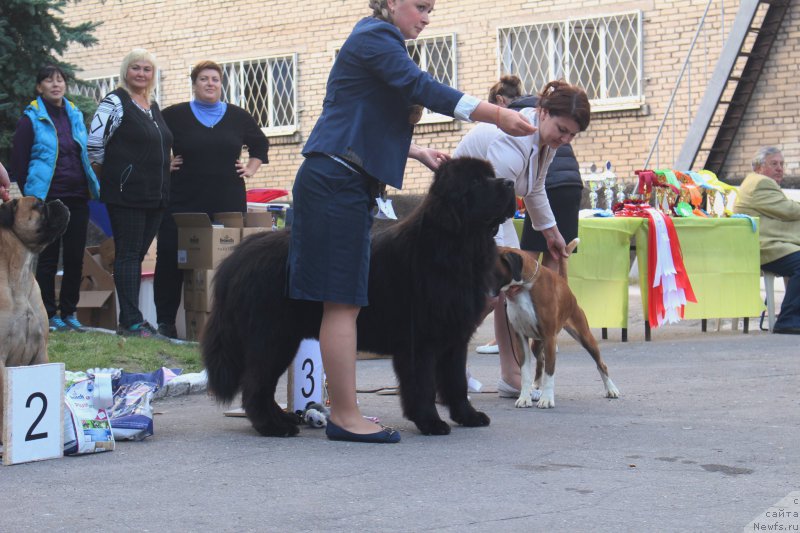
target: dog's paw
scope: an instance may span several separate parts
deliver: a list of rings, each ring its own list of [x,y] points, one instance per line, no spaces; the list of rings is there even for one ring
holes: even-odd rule
[[[542,395],[537,404],[537,408],[542,409],[546,409],[555,407],[554,399],[552,395]]]
[[[529,395],[527,396],[522,396],[518,398],[515,402],[515,407],[520,408],[528,408],[533,406],[533,401],[532,401],[530,396]]]
[[[606,392],[606,398],[618,398],[620,393],[618,389],[609,378],[605,384]]]
[[[542,394],[541,390],[537,389],[532,389],[531,392],[531,400],[534,402],[538,402],[540,399]]]
[[[482,427],[490,425],[490,420],[489,416],[484,413],[479,411],[473,410],[473,412],[468,414],[468,416],[464,417],[460,417],[459,421],[454,419],[454,421],[466,427]]]
[[[415,423],[422,434],[427,435],[447,435],[451,433],[451,428],[449,424],[441,420],[427,420],[429,421],[419,422],[415,421]]]
[[[291,437],[297,435],[299,432],[299,428],[297,425],[289,424],[255,424],[254,422],[253,426],[256,431],[263,436],[280,437]]]

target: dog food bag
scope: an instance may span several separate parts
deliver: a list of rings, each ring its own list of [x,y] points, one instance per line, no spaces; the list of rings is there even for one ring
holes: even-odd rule
[[[143,381],[136,381],[131,383],[122,384],[114,391],[114,403],[111,411],[110,418],[114,438],[118,440],[130,440],[139,441],[153,434],[153,411],[151,405],[151,399],[158,386],[154,383]]]
[[[113,450],[115,446],[111,425],[105,409],[98,409],[94,407],[93,397],[94,381],[82,372],[76,373],[67,372],[65,383],[64,450],[65,455],[73,455],[93,453]]]

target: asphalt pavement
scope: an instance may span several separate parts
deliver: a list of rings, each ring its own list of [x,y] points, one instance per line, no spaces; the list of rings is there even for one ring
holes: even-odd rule
[[[305,428],[294,438],[260,438],[244,418],[223,417],[224,408],[203,393],[156,401],[155,435],[142,442],[118,442],[114,452],[0,467],[0,531],[453,531],[531,532],[754,531],[751,520],[774,521],[764,512],[791,492],[800,490],[800,358],[799,337],[761,332],[753,319],[748,334],[732,329],[729,320],[703,334],[698,320],[654,329],[651,342],[645,342],[636,286],[631,289],[631,325],[628,342],[621,342],[618,329],[599,345],[621,397],[615,400],[603,398],[603,386],[590,357],[564,333],[559,339],[554,409],[515,409],[513,399],[500,399],[494,392],[498,376],[497,356],[475,354],[474,347],[493,337],[490,318],[476,333],[469,357],[469,370],[484,386],[484,392],[470,394],[474,405],[492,418],[487,428],[454,427],[450,436],[423,436],[403,417],[397,396],[363,393],[358,396],[363,412],[401,430],[402,442],[395,445],[370,445],[328,441],[321,429]],[[395,385],[389,359],[371,359],[358,362],[358,384],[364,390]],[[786,530],[800,530],[800,518],[784,517]]]

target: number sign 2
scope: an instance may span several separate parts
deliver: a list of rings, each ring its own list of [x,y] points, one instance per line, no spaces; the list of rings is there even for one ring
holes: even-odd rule
[[[290,411],[303,411],[308,403],[313,402],[321,403],[323,399],[324,377],[319,342],[311,339],[306,339],[301,342],[293,363],[289,370],[288,389],[287,397]]]
[[[4,445],[3,464],[7,465],[63,457],[64,375],[64,363],[53,363],[40,365],[6,368],[4,374],[4,414],[3,441]]]

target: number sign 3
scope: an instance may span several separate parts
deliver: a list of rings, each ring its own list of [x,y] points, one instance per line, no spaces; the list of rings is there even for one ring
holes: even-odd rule
[[[62,363],[6,368],[3,378],[5,384],[4,391],[3,464],[7,465],[54,458],[63,457],[64,367]]]
[[[288,396],[290,400],[290,410],[295,411],[303,411],[310,402],[322,402],[324,383],[322,362],[319,344],[317,340],[306,339],[301,342],[294,360],[293,364],[290,368],[290,373]]]

